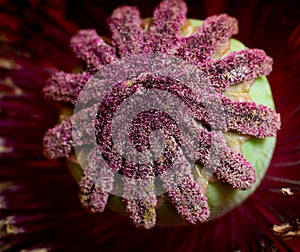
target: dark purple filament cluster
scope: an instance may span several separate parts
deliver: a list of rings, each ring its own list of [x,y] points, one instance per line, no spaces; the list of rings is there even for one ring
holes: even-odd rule
[[[256,174],[251,164],[240,154],[230,149],[226,144],[220,132],[234,131],[243,134],[261,138],[274,136],[280,127],[280,117],[275,111],[265,106],[249,102],[239,102],[231,100],[222,93],[229,86],[255,79],[260,76],[269,74],[272,69],[272,60],[260,49],[247,49],[237,52],[231,52],[223,58],[215,58],[214,53],[238,31],[236,20],[224,14],[207,18],[192,35],[185,37],[181,35],[181,28],[185,21],[187,8],[182,0],[164,0],[155,10],[150,28],[143,31],[141,18],[138,8],[126,6],[116,9],[108,20],[108,25],[112,33],[112,42],[108,44],[92,30],[81,30],[71,39],[71,45],[75,53],[87,63],[87,70],[78,74],[60,72],[53,75],[44,89],[44,94],[47,99],[75,105],[81,91],[91,76],[104,66],[128,55],[159,53],[173,55],[198,67],[210,81],[216,92],[209,100],[211,106],[221,110],[225,119],[224,124],[219,124],[218,116],[208,114],[203,105],[203,98],[176,79],[166,76],[141,74],[131,79],[128,86],[128,80],[116,84],[99,106],[96,121],[96,138],[99,149],[93,149],[88,156],[89,162],[80,181],[81,200],[86,207],[92,211],[103,211],[107,202],[109,194],[113,189],[114,171],[124,175],[124,197],[127,203],[126,210],[137,227],[150,228],[154,226],[156,217],[155,208],[157,203],[154,185],[154,177],[160,174],[163,186],[168,190],[168,195],[180,215],[190,223],[204,222],[210,216],[204,189],[193,179],[191,164],[186,160],[185,153],[180,149],[182,139],[174,121],[164,113],[153,110],[142,113],[134,121],[130,133],[130,138],[137,150],[142,151],[150,148],[149,135],[153,130],[163,129],[168,144],[161,159],[154,162],[138,165],[124,158],[114,149],[111,134],[111,122],[117,109],[126,99],[140,90],[156,89],[168,92],[182,100],[191,111],[195,119],[220,131],[214,133],[199,125],[198,131],[199,143],[196,156],[198,163],[212,168],[219,179],[237,189],[246,190],[255,182]],[[83,145],[93,141],[94,133],[94,125],[89,124],[92,114],[87,108],[77,113],[48,131],[44,138],[45,153],[50,158],[69,157],[72,153],[75,142],[72,136],[72,126],[74,122],[86,130],[85,135],[81,136]],[[216,147],[213,152],[218,158],[218,163],[209,157],[213,137]],[[143,189],[148,188],[142,197],[137,198],[132,190]],[[109,166],[98,167],[102,161],[100,154]],[[167,169],[172,165],[176,167],[171,170]]]

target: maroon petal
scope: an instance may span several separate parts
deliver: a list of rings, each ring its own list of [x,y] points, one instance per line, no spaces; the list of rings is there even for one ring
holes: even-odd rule
[[[49,250],[68,251],[130,250],[153,251],[195,251],[200,250],[209,251],[226,249],[232,251],[266,251],[270,250],[297,251],[300,245],[297,238],[286,240],[273,234],[272,225],[287,222],[295,223],[299,210],[298,198],[299,186],[296,180],[299,169],[299,104],[298,100],[299,84],[299,17],[298,13],[299,5],[298,1],[282,1],[264,2],[246,1],[242,3],[237,1],[221,1],[217,4],[205,4],[198,2],[190,2],[190,16],[201,18],[204,14],[219,13],[227,11],[239,19],[241,30],[238,38],[249,46],[266,48],[276,64],[270,80],[277,109],[282,114],[283,129],[279,131],[277,148],[266,178],[254,195],[239,208],[222,218],[193,227],[156,228],[152,230],[137,230],[119,215],[108,212],[98,215],[87,215],[81,209],[75,192],[77,188],[65,168],[57,163],[43,160],[41,156],[41,136],[45,129],[52,126],[55,121],[54,115],[40,99],[40,84],[45,83],[39,71],[44,65],[71,72],[76,62],[66,47],[68,38],[79,27],[95,26],[97,21],[104,21],[104,16],[118,4],[110,1],[95,5],[86,1],[67,2],[61,3],[34,1],[3,1],[0,26],[5,35],[1,37],[1,49],[12,50],[16,53],[31,54],[29,58],[16,62],[25,71],[12,71],[13,80],[25,93],[26,99],[18,97],[9,102],[15,106],[7,112],[7,106],[1,113],[7,123],[1,127],[1,132],[12,145],[14,150],[10,153],[1,153],[1,173],[3,182],[11,181],[6,190],[1,182],[1,195],[5,195],[5,205],[1,199],[1,210],[4,235],[1,240],[1,248],[13,251]],[[154,2],[139,2],[145,14],[149,17],[149,8]],[[290,187],[294,194],[290,196],[281,194],[282,187]],[[15,227],[26,232],[15,233],[6,231],[13,231]],[[97,29],[104,31],[103,25],[97,23]],[[41,119],[35,116],[39,113],[47,116]],[[14,44],[4,42],[13,38]],[[30,143],[30,151],[23,143]],[[34,62],[34,69],[29,65]],[[21,53],[17,48],[24,49]]]

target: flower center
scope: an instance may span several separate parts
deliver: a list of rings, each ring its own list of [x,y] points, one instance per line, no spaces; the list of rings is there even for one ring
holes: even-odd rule
[[[45,153],[49,158],[68,157],[71,171],[79,182],[82,204],[93,212],[102,212],[106,205],[120,212],[124,210],[137,227],[152,228],[157,220],[160,225],[169,224],[171,215],[174,223],[188,222],[193,224],[218,217],[241,203],[258,185],[270,160],[275,143],[274,138],[258,139],[275,136],[280,126],[280,117],[269,105],[272,100],[270,90],[265,78],[256,79],[271,72],[272,61],[263,51],[256,49],[243,49],[239,43],[228,38],[237,32],[236,20],[226,15],[213,16],[202,22],[185,19],[186,7],[183,1],[165,0],[156,9],[152,19],[141,20],[137,8],[125,6],[114,11],[108,23],[113,36],[109,45],[92,30],[79,31],[70,41],[75,53],[87,62],[87,71],[79,74],[58,73],[52,76],[44,90],[46,98],[70,103],[75,106],[73,116],[67,117],[68,108],[62,114],[62,122],[47,132],[44,139]],[[269,100],[256,103],[258,89],[269,96]],[[229,47],[241,50],[228,51]]]

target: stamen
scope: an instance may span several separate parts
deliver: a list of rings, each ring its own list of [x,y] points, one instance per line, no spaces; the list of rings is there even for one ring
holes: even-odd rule
[[[113,45],[117,47],[118,55],[122,57],[128,55],[133,54],[140,53],[143,45],[142,28],[141,26],[142,22],[139,10],[135,7],[124,6],[116,9],[108,20],[108,25],[112,33],[112,41]]]

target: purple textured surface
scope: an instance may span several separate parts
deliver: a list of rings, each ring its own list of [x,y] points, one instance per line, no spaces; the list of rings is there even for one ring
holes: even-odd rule
[[[95,149],[93,149],[87,159],[88,163],[84,168],[83,175],[79,183],[80,189],[80,196],[82,204],[89,210],[93,212],[103,212],[105,208],[108,198],[109,194],[113,188],[114,175],[113,172],[103,160],[100,153]]]
[[[222,14],[217,16],[213,16],[206,19],[202,25],[200,25],[195,34],[185,38],[181,39],[180,46],[177,50],[175,55],[188,61],[194,64],[200,65],[205,64],[209,61],[211,61],[212,54],[221,44],[226,42],[230,37],[238,32],[237,20],[225,14]]]
[[[61,102],[69,102],[75,104],[78,98],[79,93],[88,81],[91,75],[87,72],[76,74],[67,73],[63,72],[57,72],[51,76],[43,90],[44,96],[46,99]]]
[[[89,70],[95,72],[100,69],[101,66],[108,64],[117,59],[114,48],[106,44],[102,38],[98,36],[95,30],[91,29],[84,30],[80,30],[76,35],[72,37],[71,42],[71,47],[78,57],[82,59],[87,62],[87,66]]]
[[[156,196],[154,190],[154,182],[153,178],[148,180],[140,179],[133,179],[126,177],[124,179],[124,197],[126,200],[126,211],[133,222],[137,227],[148,229],[153,227],[156,222],[156,213],[155,209],[157,202]]]
[[[183,143],[191,141],[181,137],[175,121],[159,111],[152,110],[141,113],[133,121],[129,138],[136,150],[142,152],[151,148],[150,136],[153,131],[161,130],[164,134],[167,144],[162,157],[154,162],[144,163],[136,163],[123,157],[114,146],[111,127],[115,113],[123,102],[133,95],[154,89],[167,92],[179,99],[192,112],[193,122],[199,129],[198,135],[199,145],[196,150],[197,161],[213,171],[219,179],[237,189],[244,190],[251,188],[256,179],[256,174],[251,164],[240,154],[227,147],[221,132],[233,131],[260,138],[274,136],[280,127],[280,115],[270,108],[250,102],[240,102],[229,99],[222,93],[227,87],[246,81],[251,81],[260,76],[269,74],[272,69],[272,59],[266,55],[264,51],[256,49],[247,49],[237,52],[232,52],[219,59],[214,59],[214,53],[228,42],[230,37],[238,32],[237,20],[225,14],[209,17],[188,37],[181,37],[181,28],[185,21],[187,9],[185,3],[180,0],[165,0],[155,9],[151,26],[147,31],[142,30],[139,11],[134,7],[123,6],[115,10],[107,22],[112,34],[111,45],[107,44],[94,30],[81,30],[71,39],[71,46],[77,56],[87,62],[87,70],[79,74],[71,74],[60,72],[53,75],[44,89],[44,96],[50,100],[75,104],[81,92],[92,75],[99,70],[104,71],[104,66],[110,63],[112,71],[106,73],[106,84],[112,88],[97,105],[97,114],[88,108],[73,115],[70,119],[59,124],[45,134],[44,145],[46,155],[50,158],[69,157],[74,146],[82,146],[96,142],[99,153],[94,150],[89,157],[90,162],[86,166],[80,183],[82,204],[93,212],[103,212],[113,184],[114,172],[123,175],[124,187],[123,196],[126,200],[126,210],[135,225],[146,229],[155,226],[156,216],[155,209],[156,203],[154,177],[160,175],[165,189],[178,212],[184,219],[191,223],[203,222],[210,216],[204,189],[194,181],[192,174],[193,165],[189,162],[192,155],[184,152]],[[198,68],[204,76],[188,74],[174,65],[174,76],[163,76],[160,66],[169,60],[164,56],[174,56]],[[154,53],[162,54],[161,60],[150,66],[143,63]],[[100,97],[96,85],[90,95],[80,98],[83,103]],[[141,55],[138,60],[127,58],[132,55]],[[155,68],[161,71],[156,74],[148,74]],[[125,61],[114,65],[120,59]],[[185,80],[190,86],[182,84]],[[203,83],[203,77],[208,81]],[[208,126],[206,130],[203,125]]]
[[[169,50],[179,45],[179,40],[176,35],[180,32],[180,29],[184,22],[187,10],[186,4],[181,0],[166,0],[161,2],[159,6],[155,10],[153,16],[153,22],[149,30],[145,34],[145,44],[144,51],[149,53],[157,52],[161,51],[162,52],[168,53]]]
[[[260,76],[264,75],[268,75],[272,70],[273,60],[265,54],[264,50],[254,49],[247,49],[236,52],[232,52],[223,59],[211,62],[208,63],[204,70],[206,77],[210,79],[214,87],[221,91],[225,90],[228,86],[248,81],[253,80]]]
[[[206,220],[209,216],[209,208],[207,204],[206,197],[204,191],[199,184],[196,183],[192,175],[191,170],[191,165],[186,159],[183,153],[179,151],[179,155],[177,159],[173,165],[172,171],[168,171],[161,176],[163,182],[163,186],[168,190],[168,194],[171,200],[178,212],[183,218],[189,222],[194,224],[198,222],[202,222]]]
[[[123,57],[127,55],[139,53],[142,51],[143,41],[141,24],[142,22],[138,8],[125,6],[119,8],[114,11],[112,15],[108,21],[108,25],[112,33],[112,44],[118,48],[117,52],[119,56]]]

